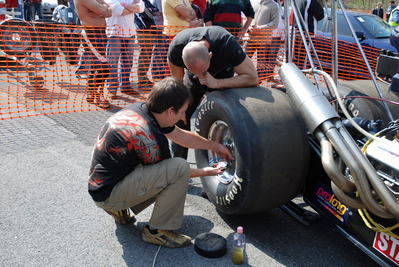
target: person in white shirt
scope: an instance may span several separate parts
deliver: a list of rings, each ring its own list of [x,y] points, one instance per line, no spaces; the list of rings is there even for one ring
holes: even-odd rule
[[[107,55],[111,69],[109,78],[108,79],[108,92],[111,99],[116,99],[118,88],[121,88],[121,92],[129,94],[137,93],[130,82],[130,76],[133,63],[134,46],[136,33],[135,18],[135,13],[140,13],[144,11],[144,3],[140,0],[106,0],[106,2],[113,11],[113,15],[107,19],[107,36],[108,38]]]

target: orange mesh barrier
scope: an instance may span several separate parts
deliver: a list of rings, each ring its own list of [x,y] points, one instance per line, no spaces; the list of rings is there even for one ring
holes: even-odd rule
[[[88,86],[100,88],[103,80],[99,74],[99,80],[95,81],[88,79],[93,76],[93,67],[96,74],[101,73],[106,69],[100,61],[92,59],[92,53],[81,33],[79,28],[47,21],[40,21],[30,22],[10,20],[0,22],[1,39],[0,44],[0,106],[0,120],[12,118],[50,114],[96,110],[102,108],[88,100],[91,92]],[[117,71],[126,80],[120,80],[116,87],[116,96],[111,99],[110,78],[106,82],[102,93],[111,103],[110,109],[120,109],[131,103],[145,99],[152,87],[152,82],[156,82],[169,74],[166,59],[168,46],[173,37],[167,37],[159,30],[153,29],[149,31],[137,31],[137,40],[132,49],[113,55],[109,53],[106,57],[116,57],[124,63],[132,61],[132,67],[124,68],[118,64],[110,68],[111,75]],[[277,76],[279,64],[284,62],[284,36],[282,32],[276,33],[266,31],[259,35],[249,35],[239,41],[258,69],[260,83],[267,86],[272,85],[272,78]],[[365,65],[359,62],[360,53],[349,47],[339,50],[340,63],[346,63],[340,70],[340,78],[345,79],[367,77]],[[303,45],[295,44],[295,54],[298,65],[302,64],[308,66]],[[371,66],[375,68],[378,51],[370,50],[367,54]],[[323,67],[331,66],[331,52],[326,52],[321,58]],[[317,40],[318,47],[327,50],[331,44],[328,40]],[[99,46],[93,38],[92,46]],[[80,58],[82,64],[78,64]]]
[[[343,80],[364,79],[371,78],[366,65],[363,59],[360,51],[355,44],[343,41],[338,41],[338,78]],[[316,60],[315,52],[311,51],[311,55],[315,67],[323,70],[332,75],[332,40],[317,34],[311,37],[313,45],[317,54],[319,61]],[[293,50],[293,61],[299,68],[303,69],[310,68],[309,60],[306,53],[305,46],[303,45],[299,35],[298,35],[294,41]],[[375,70],[378,56],[380,51],[376,48],[362,47],[368,62],[373,71]],[[309,43],[307,47],[311,47]]]

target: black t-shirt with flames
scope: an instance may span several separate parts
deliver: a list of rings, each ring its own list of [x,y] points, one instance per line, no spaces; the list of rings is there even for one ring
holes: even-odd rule
[[[153,116],[144,103],[134,103],[110,117],[102,128],[97,139],[93,152],[89,178],[88,183],[88,190],[94,201],[101,202],[106,200],[117,183],[136,168],[139,164],[144,165],[154,164],[158,162],[171,157],[169,147],[168,140],[164,134],[172,132],[174,127],[161,128]]]

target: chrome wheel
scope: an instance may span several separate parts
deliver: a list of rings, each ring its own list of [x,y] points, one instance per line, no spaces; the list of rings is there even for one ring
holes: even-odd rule
[[[233,137],[229,128],[227,124],[224,121],[218,120],[211,125],[207,139],[220,143],[229,148],[234,157],[234,144]],[[235,162],[229,162],[225,171],[217,176],[220,183],[229,184],[234,179],[235,167]],[[210,166],[219,162],[221,160],[216,153],[212,151],[208,151],[208,161]]]

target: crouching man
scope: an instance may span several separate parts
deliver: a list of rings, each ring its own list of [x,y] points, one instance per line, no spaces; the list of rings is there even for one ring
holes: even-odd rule
[[[233,160],[233,156],[228,148],[216,142],[208,140],[196,134],[181,129],[175,125],[178,121],[186,119],[185,113],[192,100],[192,96],[188,88],[175,78],[169,77],[155,84],[146,101],[132,104],[110,117],[101,130],[94,148],[88,184],[89,192],[98,207],[103,209],[121,224],[126,224],[134,221],[134,216],[155,202],[153,211],[148,225],[144,227],[142,237],[145,242],[172,248],[188,246],[191,242],[191,237],[172,231],[181,227],[185,201],[189,179],[193,177],[218,175],[223,172],[222,167],[216,168],[209,167],[202,169],[190,169],[189,164],[184,158],[171,158],[168,139],[182,146],[195,149],[211,150],[227,160]]]

